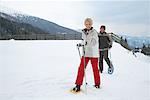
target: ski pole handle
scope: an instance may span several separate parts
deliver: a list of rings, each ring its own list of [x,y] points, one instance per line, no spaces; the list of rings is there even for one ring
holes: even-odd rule
[[[78,45],[77,43],[77,47],[80,47],[85,46],[83,44],[79,43]]]

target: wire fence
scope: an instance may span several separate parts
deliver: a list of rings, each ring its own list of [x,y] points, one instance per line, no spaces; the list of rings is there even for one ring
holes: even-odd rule
[[[7,34],[3,35],[1,33],[0,38],[0,40],[8,40],[12,39],[19,40],[81,40],[81,34],[39,34],[25,35],[9,35],[11,34],[5,35]]]

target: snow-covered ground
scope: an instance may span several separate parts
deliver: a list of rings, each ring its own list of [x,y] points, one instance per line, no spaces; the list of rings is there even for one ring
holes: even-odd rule
[[[83,93],[75,95],[70,93],[69,91],[74,85],[80,60],[76,46],[80,41],[46,41],[17,41],[11,40],[9,41],[0,41],[0,100],[82,100],[141,100],[150,100],[150,57],[147,57],[141,54],[137,54],[137,57],[133,56],[131,52],[129,52],[123,48],[118,44],[114,43],[110,54],[111,58],[115,68],[114,74],[111,75],[107,74],[107,70],[108,66],[104,62],[104,72],[101,76],[101,89],[97,89],[93,88],[94,83],[91,66],[89,63],[86,70],[88,86],[87,84],[87,94]],[[85,86],[82,86],[83,91]]]

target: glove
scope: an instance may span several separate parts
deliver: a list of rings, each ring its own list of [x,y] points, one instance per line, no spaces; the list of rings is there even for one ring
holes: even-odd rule
[[[111,46],[113,45],[109,45],[109,48],[113,47]]]
[[[85,45],[87,45],[87,41],[86,40]]]
[[[86,40],[85,44],[80,43],[76,45],[79,47],[87,45],[87,41]]]
[[[79,47],[81,47],[83,45],[80,43],[76,45]]]

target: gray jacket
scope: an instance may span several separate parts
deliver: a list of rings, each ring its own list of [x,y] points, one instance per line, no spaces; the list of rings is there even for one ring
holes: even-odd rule
[[[107,49],[112,47],[112,39],[110,35],[108,33],[104,32],[102,33],[98,33],[99,41],[99,49]]]

